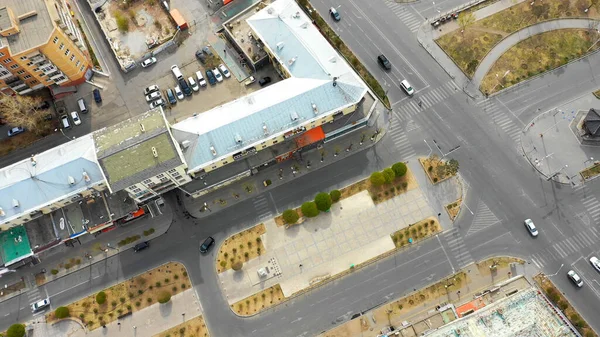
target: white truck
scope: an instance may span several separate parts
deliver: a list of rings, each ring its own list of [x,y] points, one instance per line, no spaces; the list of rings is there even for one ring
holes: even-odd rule
[[[254,76],[250,76],[244,83],[246,87],[247,86],[250,85],[256,81],[255,77]]]

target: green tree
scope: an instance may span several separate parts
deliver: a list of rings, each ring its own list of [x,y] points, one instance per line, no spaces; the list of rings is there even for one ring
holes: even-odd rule
[[[407,171],[407,167],[405,163],[401,162],[400,162],[393,164],[392,167],[391,167],[394,172],[396,177],[401,177],[405,175]]]
[[[323,192],[321,192],[316,195],[314,200],[318,210],[323,211],[327,211],[331,208],[332,202],[331,196],[327,193]]]
[[[101,291],[96,295],[96,303],[98,303],[100,305],[104,304],[106,301],[107,296],[105,292]]]
[[[288,224],[294,224],[298,221],[299,217],[298,213],[294,210],[290,209],[288,209],[284,211],[282,215],[284,222]]]
[[[316,217],[320,212],[315,202],[313,201],[309,201],[304,203],[303,203],[301,207],[301,210],[304,216],[311,218],[312,217]]]
[[[55,317],[59,319],[62,319],[70,316],[70,312],[68,308],[66,307],[60,306],[62,307],[58,307],[55,311]]]
[[[394,172],[391,168],[386,168],[382,171],[385,181],[385,183],[388,184],[392,182],[395,178],[396,176]]]
[[[333,203],[335,203],[339,201],[341,197],[341,192],[338,190],[333,190],[330,192],[330,196]]]
[[[7,337],[21,337],[25,336],[25,325],[21,324],[12,324],[7,331]]]
[[[158,295],[157,301],[162,304],[164,304],[170,301],[171,297],[171,294],[167,291],[161,291]]]
[[[238,271],[242,269],[243,265],[243,262],[240,260],[235,261],[232,265],[232,269],[235,271]]]
[[[370,177],[370,181],[372,185],[376,187],[381,186],[384,184],[385,184],[385,178],[382,172],[376,171],[378,172],[373,172]]]
[[[459,162],[455,159],[450,159],[446,165],[445,166],[446,170],[446,174],[451,175],[453,175],[457,173],[459,169]]]

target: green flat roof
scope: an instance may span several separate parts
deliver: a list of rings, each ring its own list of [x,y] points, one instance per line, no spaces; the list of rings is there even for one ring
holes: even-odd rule
[[[2,258],[5,264],[8,265],[19,261],[31,255],[32,252],[26,230],[24,226],[20,225],[5,231],[0,232],[0,242]]]

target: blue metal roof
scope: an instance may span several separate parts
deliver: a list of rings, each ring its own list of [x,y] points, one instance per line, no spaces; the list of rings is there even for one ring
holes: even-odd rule
[[[90,185],[96,184],[104,180],[101,173],[98,164],[83,158],[78,158],[49,170],[40,174],[34,175],[27,179],[22,180],[0,190],[0,206],[6,214],[3,218],[8,219],[15,216],[30,210],[35,210],[42,206],[65,197],[71,193],[86,188]],[[90,182],[86,182],[83,177],[84,170],[90,178]],[[13,198],[19,202],[19,207],[13,207]],[[69,184],[69,175],[76,181],[73,185]]]

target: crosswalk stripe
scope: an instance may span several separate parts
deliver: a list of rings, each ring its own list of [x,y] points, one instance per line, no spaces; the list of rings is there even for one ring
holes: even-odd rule
[[[553,247],[557,252],[561,258],[563,258],[569,254],[567,254],[558,246],[558,244],[555,244]]]
[[[580,238],[585,244],[585,246],[592,246],[594,243],[592,239],[586,234],[588,233],[579,233],[581,234],[581,238]]]

